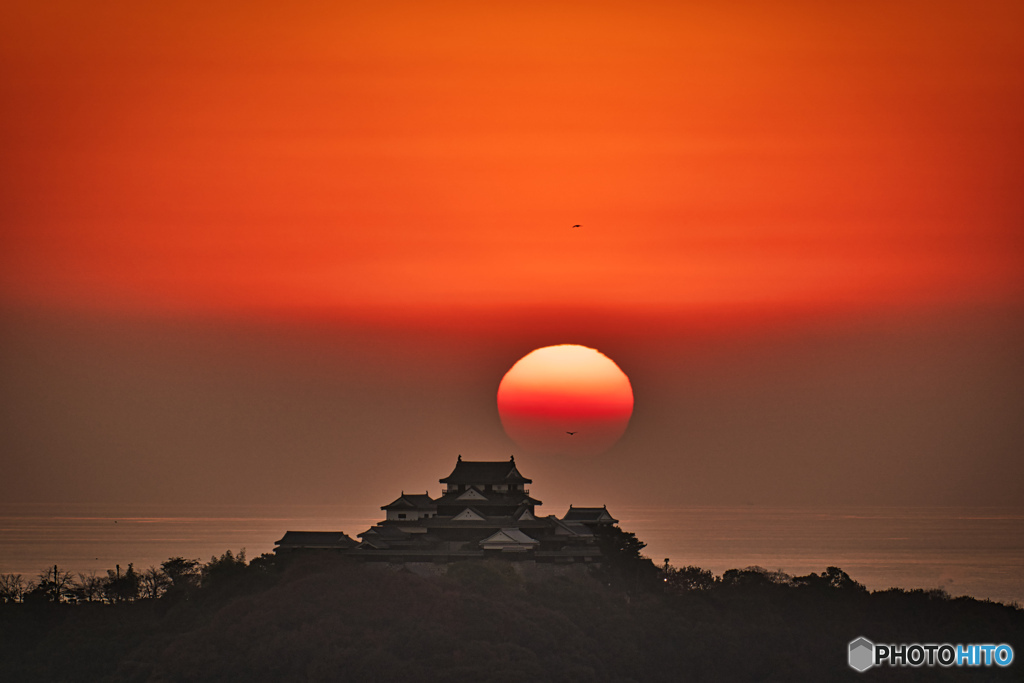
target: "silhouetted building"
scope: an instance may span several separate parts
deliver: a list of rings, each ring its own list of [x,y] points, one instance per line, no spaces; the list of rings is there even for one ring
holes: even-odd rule
[[[434,501],[427,493],[421,494],[403,494],[392,503],[381,508],[386,511],[386,518],[390,521],[411,521],[431,517],[436,514],[437,508]]]
[[[361,560],[394,563],[445,563],[457,560],[498,556],[513,560],[562,564],[600,562],[601,554],[593,529],[598,526],[617,523],[605,508],[579,508],[571,506],[563,518],[537,515],[536,508],[543,503],[531,497],[526,486],[533,481],[520,474],[513,457],[506,461],[465,461],[459,456],[452,474],[439,480],[445,486],[440,497],[434,500],[427,494],[402,494],[392,503],[382,506],[386,518],[358,536],[361,540],[358,544],[339,532],[332,533],[353,542],[353,548],[337,548]],[[289,532],[277,544],[276,552],[304,547],[295,544],[304,537],[297,535],[327,532]]]
[[[351,538],[346,533],[335,531],[287,531],[284,537],[275,543],[275,552],[302,550],[328,550],[332,551],[345,550],[351,550],[357,546],[358,542]]]
[[[571,505],[568,511],[562,518],[565,521],[574,522],[578,522],[591,525],[596,524],[615,524],[619,521],[612,517],[605,507],[598,508],[590,507],[575,507]]]

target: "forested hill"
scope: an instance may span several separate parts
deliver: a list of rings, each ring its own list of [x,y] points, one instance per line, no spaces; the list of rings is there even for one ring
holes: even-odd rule
[[[838,569],[807,577],[791,577],[755,569],[728,572],[721,579],[696,569],[657,568],[647,560],[621,564],[600,574],[526,582],[502,561],[453,564],[447,576],[428,578],[325,556],[282,562],[266,555],[248,564],[239,561],[191,586],[184,584],[156,599],[68,604],[40,600],[0,604],[0,680],[13,682],[80,681],[138,682],[267,681],[283,682],[552,681],[714,681],[1021,680],[1024,663],[1017,661],[1007,668],[887,668],[858,674],[847,665],[847,644],[859,635],[880,643],[1008,643],[1024,657],[1024,612],[1015,607],[921,591],[868,592]]]

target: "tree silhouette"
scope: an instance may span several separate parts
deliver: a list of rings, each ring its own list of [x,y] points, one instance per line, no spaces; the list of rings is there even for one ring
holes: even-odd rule
[[[140,597],[151,599],[159,598],[167,589],[171,584],[170,578],[161,570],[151,566],[140,575]]]
[[[675,592],[698,591],[706,591],[714,588],[719,580],[711,571],[694,566],[689,566],[679,569],[670,566],[667,561],[662,569],[662,579],[667,589]]]
[[[51,602],[58,603],[73,597],[74,582],[70,572],[61,570],[55,565],[44,570],[38,575],[38,581],[29,592],[34,595],[44,597]]]
[[[0,602],[18,602],[22,601],[26,592],[31,589],[31,582],[26,582],[23,578],[21,574],[0,574]]]
[[[819,590],[843,590],[849,593],[866,593],[866,587],[852,579],[846,572],[837,567],[831,566],[820,574],[810,573],[809,575],[793,578],[794,585]]]
[[[245,550],[241,549],[236,555],[229,549],[218,558],[214,557],[201,568],[201,584],[203,588],[215,587],[220,588],[229,585],[243,576],[247,567]]]
[[[126,572],[122,575],[119,564],[115,570],[108,570],[108,577],[104,587],[104,593],[109,602],[123,602],[136,600],[139,596],[141,579],[140,575],[134,571],[133,564],[130,563]]]
[[[632,593],[641,588],[652,588],[658,584],[659,570],[650,559],[642,555],[641,551],[647,544],[638,539],[634,533],[622,530],[618,525],[603,525],[596,528],[594,532],[603,556],[602,567],[596,572],[604,579]]]
[[[161,568],[169,583],[165,592],[170,596],[175,597],[187,596],[199,586],[200,572],[200,562],[196,559],[187,559],[180,557],[175,557],[161,563]]]
[[[78,573],[78,580],[75,582],[74,591],[79,602],[92,602],[102,600],[104,595],[104,586],[106,579],[96,575],[95,570],[87,574]]]

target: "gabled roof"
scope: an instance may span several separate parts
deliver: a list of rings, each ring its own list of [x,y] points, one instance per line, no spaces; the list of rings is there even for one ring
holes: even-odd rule
[[[593,532],[585,524],[578,522],[567,522],[559,519],[553,515],[546,517],[552,524],[552,532],[558,536],[566,536],[586,538],[593,537]]]
[[[404,494],[404,491],[401,496],[390,504],[381,507],[382,510],[397,509],[435,510],[434,500],[427,494]]]
[[[360,534],[363,540],[361,544],[357,547],[365,549],[369,548],[379,550],[385,550],[424,549],[437,545],[438,540],[426,538],[422,535],[414,536],[408,535],[404,538],[392,538],[381,535],[369,533]]]
[[[515,467],[514,456],[508,461],[463,461],[460,455],[455,468],[447,478],[439,479],[440,483],[449,484],[472,485],[521,483],[523,484],[532,483],[532,480],[523,477]]]
[[[438,540],[427,537],[426,530],[414,529],[415,533],[410,533],[410,527],[401,527],[386,523],[380,523],[357,535],[363,540],[359,547],[367,548],[384,549],[421,548],[428,547],[436,544]]]
[[[459,494],[455,499],[461,501],[472,500],[476,501],[487,500],[487,496],[481,493],[476,487],[472,486],[465,491]]]
[[[477,510],[468,507],[453,517],[452,520],[457,521],[485,521],[486,516]]]
[[[376,534],[372,534],[365,532],[359,535],[363,540],[359,547],[361,548],[371,548],[380,550],[385,549],[389,549],[391,545]]]
[[[487,538],[480,541],[479,545],[485,548],[489,546],[496,547],[534,547],[540,544],[538,541],[528,536],[516,528],[503,528]]]
[[[521,505],[512,515],[514,519],[519,520],[536,520],[537,518],[532,514],[530,509],[525,505]]]
[[[563,521],[572,522],[595,523],[606,523],[613,524],[619,522],[612,517],[605,507],[573,507],[571,504],[569,509],[562,519]]]
[[[522,520],[514,518],[510,515],[488,515],[480,520],[440,516],[415,522],[428,530],[428,536],[432,532],[439,529],[493,529],[510,527],[540,529],[544,529],[550,526],[549,522],[545,519]]]
[[[370,537],[376,537],[391,540],[400,540],[407,539],[412,535],[397,526],[389,524],[378,524],[365,531],[356,535],[365,540]]]
[[[453,492],[444,494],[434,501],[435,505],[449,507],[455,505],[463,505],[469,503],[483,507],[496,506],[510,506],[531,505],[537,506],[543,503],[531,497],[525,493],[516,491],[514,492],[493,492],[486,494],[485,498],[480,499],[474,498],[468,501],[463,496],[464,492],[457,493]]]
[[[354,547],[358,543],[343,532],[337,531],[286,531],[283,538],[274,543],[283,548],[335,548],[342,549]]]

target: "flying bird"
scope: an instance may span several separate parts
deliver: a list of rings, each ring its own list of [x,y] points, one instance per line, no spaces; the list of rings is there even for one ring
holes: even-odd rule
[[[576,431],[567,431],[566,433],[571,436],[577,433]]]
[[[575,225],[571,226],[574,228],[582,227],[580,226],[582,225],[577,224]]]

